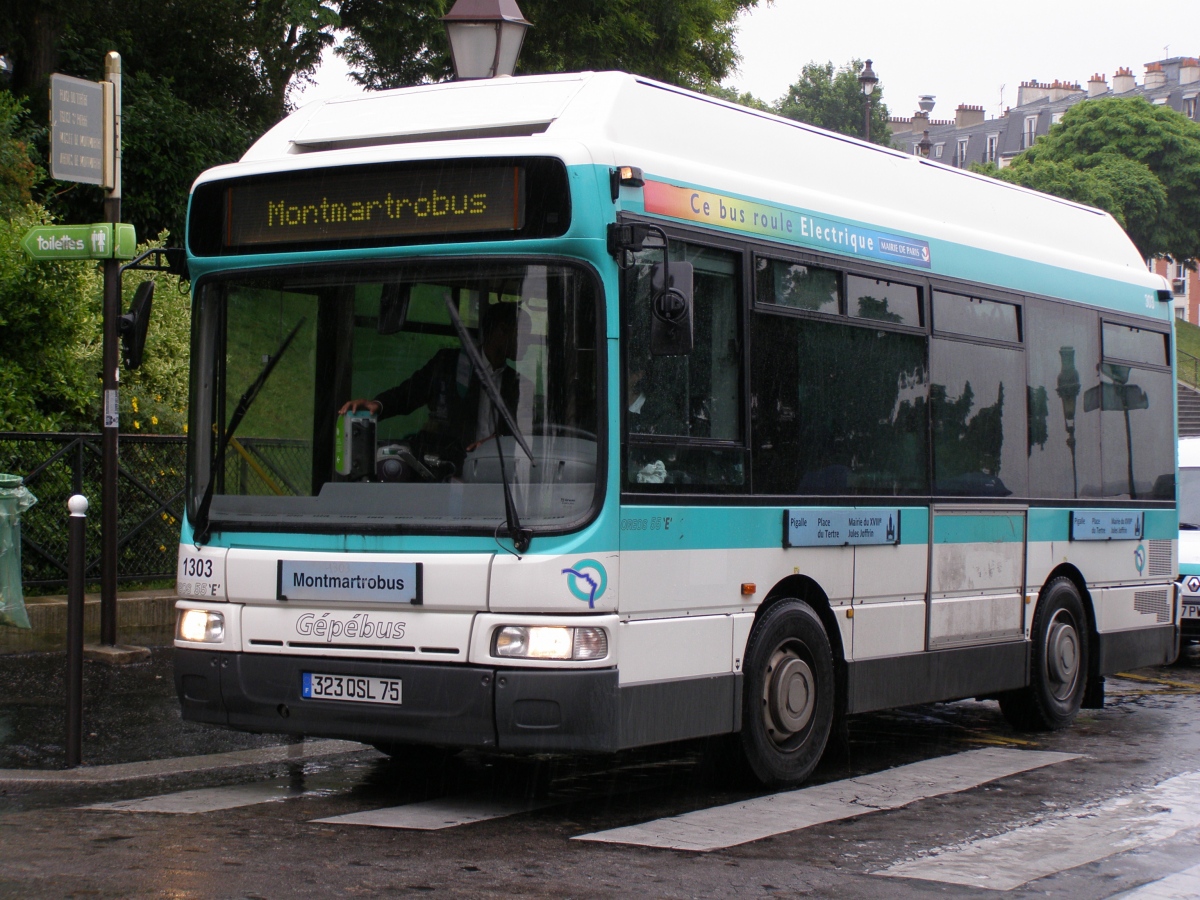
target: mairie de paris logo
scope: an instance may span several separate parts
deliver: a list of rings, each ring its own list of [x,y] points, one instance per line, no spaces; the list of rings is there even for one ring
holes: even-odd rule
[[[562,569],[561,573],[567,575],[567,586],[572,595],[579,600],[587,602],[590,608],[594,608],[596,600],[601,598],[607,588],[607,576],[603,565],[594,559],[583,559],[566,568]]]
[[[1134,561],[1138,574],[1141,575],[1145,567],[1146,557],[1146,552],[1144,546],[1138,545],[1134,552]]]

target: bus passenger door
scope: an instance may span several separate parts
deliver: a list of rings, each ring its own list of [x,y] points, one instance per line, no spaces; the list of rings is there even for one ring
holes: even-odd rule
[[[930,547],[930,595],[928,629],[928,650],[1016,640],[1023,638],[1026,507],[935,507],[932,511],[933,532]]]

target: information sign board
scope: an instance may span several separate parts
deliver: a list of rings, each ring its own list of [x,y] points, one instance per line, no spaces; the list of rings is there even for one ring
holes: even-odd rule
[[[131,259],[136,255],[136,234],[133,224],[98,223],[89,225],[38,226],[29,230],[22,239],[21,246],[28,256],[36,260]]]
[[[51,132],[50,173],[53,179],[105,186],[107,179],[104,101],[104,85],[60,74],[51,74]]]
[[[1070,540],[1078,541],[1141,540],[1143,535],[1144,512],[1134,510],[1089,510],[1072,511]]]
[[[784,547],[899,544],[899,525],[899,510],[895,508],[828,508],[818,509],[811,508],[798,510],[785,510],[784,523]]]

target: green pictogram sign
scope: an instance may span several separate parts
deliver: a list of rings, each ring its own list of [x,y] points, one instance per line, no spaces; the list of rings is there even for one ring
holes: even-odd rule
[[[98,223],[89,225],[34,226],[23,238],[21,244],[27,255],[36,260],[131,259],[136,255],[136,236],[134,226],[130,224]]]

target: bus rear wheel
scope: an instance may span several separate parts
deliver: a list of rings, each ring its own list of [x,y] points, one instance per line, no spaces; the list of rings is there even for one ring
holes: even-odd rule
[[[1046,586],[1035,613],[1031,635],[1032,640],[1030,683],[1028,687],[1002,695],[1000,699],[1001,710],[1011,725],[1018,730],[1042,731],[1063,729],[1070,725],[1081,707],[1087,683],[1089,652],[1087,620],[1082,601],[1074,582],[1061,576]]]
[[[820,760],[830,736],[834,716],[835,694],[832,652],[828,636],[818,615],[808,604],[789,598],[768,609],[753,631],[746,650],[741,747],[747,764],[754,776],[764,784],[796,784],[806,780]]]

